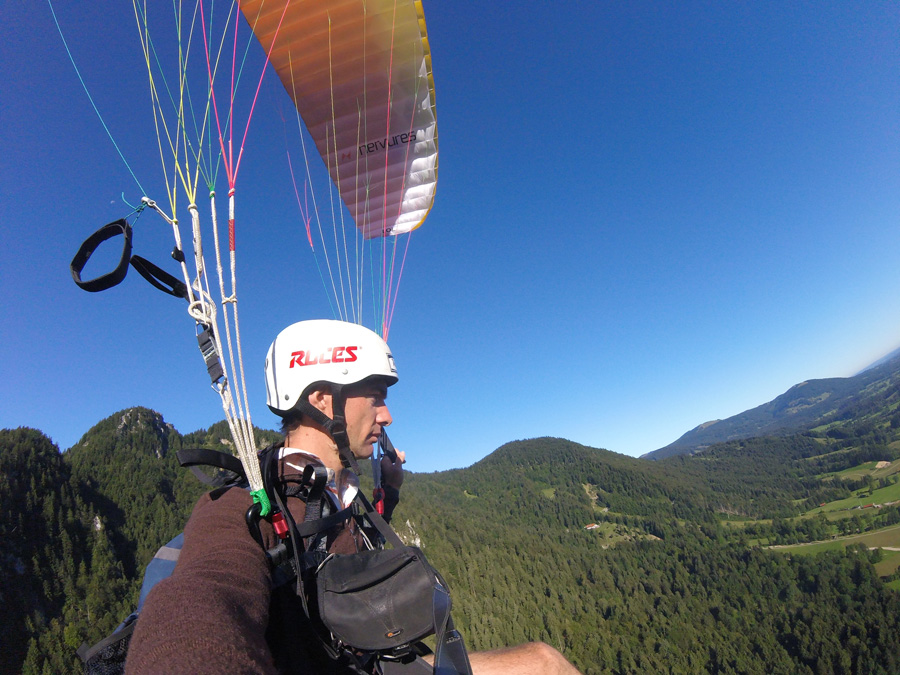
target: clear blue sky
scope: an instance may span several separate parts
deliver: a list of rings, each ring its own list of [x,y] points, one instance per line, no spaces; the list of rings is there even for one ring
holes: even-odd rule
[[[787,3],[679,2],[464,3],[424,1],[433,58],[441,155],[436,206],[413,238],[390,340],[402,378],[389,397],[395,419],[391,435],[415,472],[467,466],[507,441],[551,434],[634,456],[662,447],[699,423],[736,414],[769,400],[804,379],[850,375],[900,344],[900,10],[894,2]],[[67,265],[82,240],[101,225],[128,213],[121,200],[141,197],[97,119],[67,58],[46,3],[7,3],[0,10],[6,27],[0,49],[0,264],[2,395],[0,426],[36,426],[66,450],[98,420],[129,405],[151,406],[184,434],[223,418],[194,343],[192,323],[179,302],[153,290],[132,272],[118,288],[92,296],[73,285]],[[277,82],[270,77],[253,124],[239,187],[239,288],[253,421],[271,429],[277,420],[265,407],[262,374],[265,351],[276,332],[294,320],[331,316],[299,219],[284,155]],[[131,3],[102,3],[103,17],[59,1],[62,26],[102,113],[145,185],[158,180],[158,162]],[[138,232],[135,252],[165,264],[171,233]]]

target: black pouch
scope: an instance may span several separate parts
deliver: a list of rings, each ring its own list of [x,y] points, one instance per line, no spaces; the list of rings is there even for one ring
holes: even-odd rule
[[[354,504],[362,508],[353,515],[362,528],[369,521],[393,548],[363,551],[353,554],[332,554],[322,559],[319,551],[310,550],[298,555],[297,546],[293,547],[294,569],[299,570],[297,591],[301,598],[304,610],[331,657],[373,655],[380,661],[405,663],[418,662],[416,657],[430,651],[420,640],[433,634],[436,642],[432,672],[437,675],[472,675],[463,638],[455,628],[450,614],[451,602],[446,582],[430,564],[419,548],[406,546],[366,499],[358,492]],[[332,519],[347,519],[343,510],[333,515],[290,526],[296,537],[307,537],[318,532]],[[282,511],[286,511],[276,491],[275,496]]]
[[[320,566],[316,574],[316,598],[320,618],[333,636],[343,644],[360,650],[399,653],[408,651],[410,644],[435,633],[434,588],[443,582],[417,547],[405,547],[395,549],[366,551],[357,554],[329,556]]]

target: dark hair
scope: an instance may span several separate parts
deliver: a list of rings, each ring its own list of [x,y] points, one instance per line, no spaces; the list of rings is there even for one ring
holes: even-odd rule
[[[286,436],[300,425],[303,416],[300,410],[297,407],[285,412],[282,417],[280,430],[283,435]]]

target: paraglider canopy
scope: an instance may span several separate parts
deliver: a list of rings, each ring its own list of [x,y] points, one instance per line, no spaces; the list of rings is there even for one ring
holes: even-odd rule
[[[437,137],[431,61],[421,3],[390,0],[345,1],[247,0],[239,5],[302,118],[355,224],[366,239],[409,232],[421,225],[433,204],[437,175]]]

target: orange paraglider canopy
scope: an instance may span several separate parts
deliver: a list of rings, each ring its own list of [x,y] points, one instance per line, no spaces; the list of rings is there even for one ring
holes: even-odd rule
[[[437,177],[437,135],[431,62],[421,3],[408,0],[246,0],[239,5],[301,116],[351,216],[365,239],[408,232],[422,224],[433,203]]]

